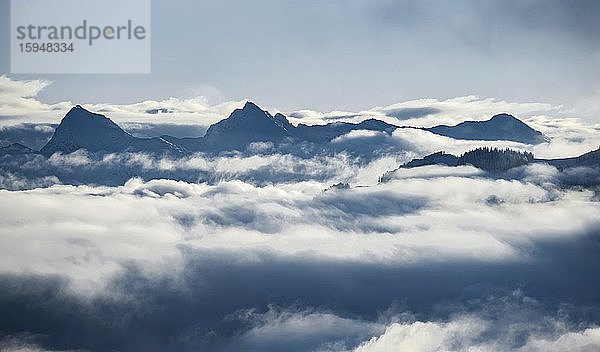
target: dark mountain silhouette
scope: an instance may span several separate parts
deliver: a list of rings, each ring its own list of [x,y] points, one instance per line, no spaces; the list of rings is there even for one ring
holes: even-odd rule
[[[514,141],[527,144],[537,144],[546,141],[545,136],[540,132],[532,128],[520,120],[509,114],[504,113],[493,116],[490,120],[482,121],[466,121],[454,126],[441,125],[424,129],[433,133],[457,139],[472,140],[487,140],[489,141],[502,140]]]
[[[257,142],[268,142],[279,143],[287,137],[292,137],[288,130],[294,128],[287,120],[284,116],[280,114],[275,118],[251,102],[247,102],[243,108],[234,110],[229,117],[218,122],[210,126],[204,137],[190,138],[177,138],[169,136],[162,136],[163,139],[180,146],[188,152],[205,151],[238,150],[244,150],[250,143]]]
[[[257,142],[271,142],[275,144],[287,141],[322,143],[327,143],[331,140],[355,130],[376,130],[390,133],[398,127],[381,121],[372,119],[357,123],[336,122],[324,125],[310,125],[301,124],[296,127],[291,124],[284,115],[279,113],[274,116],[263,110],[252,102],[247,102],[243,108],[234,110],[229,117],[210,126],[204,137],[192,138],[178,138],[167,136],[160,137],[191,152],[203,151],[245,150],[250,143]]]
[[[357,124],[345,122],[335,122],[324,125],[310,125],[300,124],[291,133],[299,139],[317,143],[324,143],[355,130],[365,130],[378,131],[390,133],[394,131],[399,126],[392,125],[382,121],[374,119],[368,119]]]
[[[203,139],[205,145],[214,149],[235,149],[242,148],[253,142],[266,141],[278,143],[285,138],[291,136],[287,129],[279,125],[284,125],[279,117],[277,121],[267,112],[262,110],[258,106],[251,102],[247,102],[243,108],[234,110],[229,117],[210,126]]]
[[[91,152],[103,151],[108,152],[133,151],[140,151],[156,153],[177,152],[179,148],[159,138],[137,138],[127,133],[111,120],[105,116],[91,112],[77,105],[68,112],[57,127],[51,139],[40,151],[43,155],[50,156],[56,152],[69,153],[73,152],[79,149],[85,149]]]
[[[162,154],[167,153],[217,152],[234,150],[245,151],[249,144],[256,142],[269,142],[275,145],[285,144],[289,145],[293,142],[307,142],[315,144],[325,144],[336,138],[355,130],[367,130],[384,132],[390,134],[399,127],[376,119],[369,119],[359,123],[335,122],[323,125],[310,125],[300,124],[294,127],[284,115],[279,113],[273,116],[251,102],[247,102],[243,108],[234,110],[229,117],[210,126],[203,137],[178,138],[166,135],[156,138],[143,138],[135,137],[125,131],[107,117],[90,112],[78,105],[69,111],[58,126],[49,142],[41,150],[42,154],[48,156],[56,152],[70,153],[80,149],[85,149],[91,152],[108,152],[137,151]],[[455,126],[437,126],[425,130],[455,138],[487,140],[514,140],[526,143],[537,143],[544,140],[543,135],[512,116],[500,113],[488,121],[478,122],[468,121]]]

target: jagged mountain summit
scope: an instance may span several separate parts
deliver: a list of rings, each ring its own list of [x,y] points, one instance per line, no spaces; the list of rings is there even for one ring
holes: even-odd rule
[[[203,137],[191,137],[179,138],[165,135],[160,137],[173,144],[181,147],[188,152],[214,152],[230,150],[245,150],[249,144],[256,142],[269,142],[278,143],[288,137],[293,135],[289,132],[294,128],[282,114],[277,114],[275,118],[252,102],[247,102],[243,108],[234,110],[229,117],[218,122],[210,126]]]
[[[484,140],[488,141],[501,140],[513,141],[528,144],[536,144],[546,142],[546,137],[540,132],[532,128],[520,120],[509,114],[504,113],[495,115],[491,119],[484,121],[465,121],[454,126],[442,125],[424,129],[433,133],[457,139],[472,140]]]
[[[229,117],[214,124],[209,127],[203,139],[206,146],[214,148],[229,148],[236,149],[240,147],[244,147],[252,142],[267,141],[276,143],[291,135],[288,130],[293,127],[283,115],[279,115],[277,120],[266,111],[262,110],[258,106],[251,102],[247,102],[243,108],[234,110]]]
[[[182,147],[191,152],[202,151],[245,150],[250,143],[259,142],[270,142],[276,144],[286,141],[293,142],[327,143],[336,138],[355,130],[372,130],[390,133],[399,127],[382,121],[372,119],[357,123],[336,122],[323,125],[309,125],[301,124],[294,127],[283,114],[279,113],[274,116],[263,110],[252,102],[247,102],[243,108],[234,110],[229,117],[214,124],[209,127],[204,137],[192,138],[177,138],[163,135],[162,138]]]
[[[168,152],[177,152],[179,148],[159,138],[138,138],[133,136],[126,132],[111,120],[103,115],[93,113],[77,105],[68,112],[57,127],[51,139],[40,151],[43,155],[50,156],[56,152],[69,153],[73,152],[79,149],[85,149],[91,152],[96,152],[100,151],[107,152],[138,151],[163,153]]]
[[[278,126],[286,131],[290,131],[294,129],[295,128],[287,119],[283,114],[279,113],[277,113],[273,118],[274,121]]]

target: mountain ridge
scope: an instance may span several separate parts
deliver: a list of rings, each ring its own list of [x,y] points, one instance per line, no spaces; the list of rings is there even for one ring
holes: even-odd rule
[[[336,138],[355,130],[366,130],[383,132],[389,134],[398,128],[414,128],[394,125],[372,118],[359,123],[341,122],[334,122],[322,125],[291,124],[284,114],[278,113],[274,116],[248,100],[242,108],[235,109],[228,117],[210,126],[203,137],[190,137],[180,138],[167,135],[150,138],[135,137],[125,131],[106,116],[91,112],[77,105],[68,112],[56,128],[52,137],[40,150],[41,154],[49,156],[56,152],[70,153],[80,149],[85,149],[91,152],[108,152],[137,151],[166,154],[181,154],[197,152],[216,152],[232,150],[244,151],[253,142],[268,142],[274,144],[293,142],[327,143]],[[478,137],[479,140],[488,140],[501,137],[506,140],[516,140],[533,143],[545,140],[541,132],[536,131],[510,114],[498,114],[486,121],[466,121],[455,126],[442,125],[423,129],[436,134],[467,138]],[[511,134],[511,126],[517,126],[516,132]],[[495,131],[489,132],[489,127]]]
[[[540,132],[532,128],[522,121],[510,114],[506,113],[501,113],[493,116],[488,120],[480,121],[465,121],[453,126],[445,125],[440,125],[424,129],[430,132],[456,139],[471,140],[486,140],[490,141],[497,140],[505,140],[518,142],[526,144],[538,144],[547,141],[547,138]]]
[[[369,119],[359,123],[339,122],[330,123],[323,125],[310,125],[300,124],[294,127],[283,114],[278,113],[274,116],[251,102],[247,102],[242,109],[237,109],[232,112],[229,117],[210,126],[204,137],[186,138],[180,138],[168,136],[160,136],[174,144],[182,146],[188,152],[203,151],[245,150],[248,145],[255,142],[270,142],[275,144],[287,141],[293,141],[319,143],[326,143],[340,136],[355,130],[363,129],[380,131],[389,133],[400,127],[379,120]]]

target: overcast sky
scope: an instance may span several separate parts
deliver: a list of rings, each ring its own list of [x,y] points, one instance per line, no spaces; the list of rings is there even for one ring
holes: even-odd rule
[[[304,0],[208,1],[176,0],[152,2],[152,75],[8,75],[14,79],[45,78],[55,83],[40,94],[40,99],[49,103],[58,101],[128,103],[142,100],[204,95],[212,103],[249,98],[263,105],[275,106],[285,111],[305,108],[326,111],[336,109],[357,110],[423,97],[444,99],[472,94],[518,102],[544,102],[575,109],[572,114],[600,121],[600,1],[514,0],[496,1]],[[1,48],[9,44],[9,0],[0,0]],[[7,49],[0,52],[0,73],[9,73],[9,57]]]

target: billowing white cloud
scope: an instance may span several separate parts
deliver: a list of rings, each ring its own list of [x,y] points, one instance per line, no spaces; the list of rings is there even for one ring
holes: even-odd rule
[[[486,329],[486,322],[476,318],[461,318],[447,323],[427,322],[416,322],[407,324],[395,323],[389,326],[383,335],[373,339],[357,348],[355,352],[381,352],[394,350],[399,351],[424,352],[430,352],[450,350],[458,350],[462,351],[467,350],[474,342]]]
[[[2,215],[0,267],[6,272],[16,273],[29,272],[69,275],[77,285],[89,286],[100,285],[117,272],[125,261],[144,261],[146,268],[166,268],[165,260],[177,263],[181,261],[178,246],[183,245],[203,251],[237,253],[239,260],[257,260],[267,253],[276,256],[306,258],[311,260],[342,261],[403,265],[461,260],[485,262],[530,260],[530,245],[541,239],[571,239],[598,225],[600,213],[595,203],[585,201],[594,195],[588,192],[560,192],[530,183],[450,176],[439,173],[434,179],[420,175],[374,186],[322,192],[330,185],[313,181],[260,187],[237,181],[212,185],[187,183],[182,181],[133,179],[121,187],[59,186],[22,192],[1,191],[0,208]],[[501,201],[488,205],[490,196]],[[70,165],[79,165],[80,161],[75,159]]]
[[[561,333],[544,336],[529,336],[525,344],[517,347],[512,345],[516,342],[511,340],[511,330],[503,332],[508,336],[501,336],[491,341],[483,336],[494,328],[494,322],[484,320],[476,316],[462,316],[447,322],[429,322],[395,323],[387,327],[385,333],[360,345],[354,352],[376,352],[399,351],[424,352],[455,351],[506,352],[510,351],[527,352],[592,351],[600,350],[600,328],[589,328],[578,331],[568,331]],[[530,327],[518,326],[511,327],[516,330],[520,328],[524,331],[536,326],[537,322],[530,322]]]
[[[24,116],[28,116],[31,123],[41,114],[51,115],[53,109],[66,108],[65,104],[48,105],[39,101],[36,97],[38,93],[48,86],[52,82],[45,80],[14,80],[4,75],[0,76],[0,116],[2,116],[0,123],[4,124],[8,118],[13,117],[21,122]]]
[[[600,124],[587,124],[576,118],[560,118],[544,116],[535,116],[526,121],[534,127],[539,130],[552,139],[549,142],[540,144],[534,147],[533,151],[537,158],[555,158],[576,156],[597,149],[600,145]]]
[[[1,296],[10,304],[14,298],[29,303],[25,307],[43,305],[44,316],[81,321],[82,337],[65,346],[77,349],[104,343],[114,346],[142,341],[153,335],[164,349],[198,350],[339,350],[387,348],[389,343],[402,343],[413,351],[488,345],[500,351],[513,342],[487,332],[506,331],[485,316],[408,321],[396,318],[404,311],[418,314],[420,307],[438,304],[462,312],[462,295],[479,297],[488,291],[473,284],[483,281],[511,289],[525,278],[542,291],[542,298],[556,293],[554,271],[572,267],[579,259],[588,265],[564,278],[573,282],[563,285],[570,297],[589,294],[593,249],[586,241],[600,226],[600,213],[590,191],[557,190],[549,178],[533,182],[482,179],[476,174],[464,175],[439,172],[435,175],[406,175],[404,179],[366,187],[327,190],[329,183],[311,181],[258,186],[238,181],[209,184],[169,180],[131,180],[120,187],[59,185],[20,192],[0,191],[0,266]],[[594,332],[564,331],[564,336],[530,333],[526,346],[554,346],[555,341],[587,341]],[[20,321],[12,316],[11,325],[41,320],[36,310],[20,309]],[[69,323],[43,325],[47,336],[59,337]],[[59,346],[43,339],[34,339],[23,346]],[[68,167],[80,167],[86,155],[73,155]],[[586,246],[573,259],[570,245]],[[133,334],[124,342],[119,326]],[[117,322],[114,310],[129,312]],[[161,324],[177,317],[172,330]],[[160,321],[161,333],[147,329]],[[95,340],[98,331],[102,331],[102,340]],[[39,298],[49,294],[52,300]],[[444,301],[458,299],[455,304]]]
[[[411,118],[401,122],[410,126],[429,127],[440,124],[447,124],[451,125],[459,123],[466,120],[487,120],[492,116],[499,113],[510,113],[522,119],[526,118],[535,113],[546,112],[559,112],[560,108],[544,103],[523,103],[509,102],[492,98],[483,98],[476,96],[464,96],[445,100],[431,99],[422,99],[409,101],[380,108],[375,108],[372,110],[387,114],[394,111],[405,109],[423,108],[425,107],[439,110],[439,112],[422,117]]]
[[[174,97],[159,101],[150,100],[132,104],[85,104],[85,102],[74,102],[66,101],[53,104],[42,103],[36,95],[52,83],[46,80],[15,80],[3,75],[0,79],[0,124],[5,125],[13,125],[21,123],[58,123],[73,105],[78,103],[92,111],[107,115],[117,123],[122,122],[185,124],[192,124],[207,126],[227,117],[234,109],[242,107],[246,100],[210,105],[207,100],[201,97],[180,99]]]
[[[403,102],[383,107],[375,107],[371,109],[357,112],[339,111],[333,111],[325,113],[311,110],[302,110],[290,113],[289,118],[293,123],[320,124],[335,121],[359,122],[369,118],[376,118],[400,126],[431,127],[440,124],[454,125],[466,120],[486,120],[496,114],[505,112],[510,113],[524,120],[540,113],[553,114],[561,114],[561,107],[543,103],[522,103],[510,102],[489,98],[483,98],[476,96],[464,96],[445,100],[433,99],[420,99]]]

